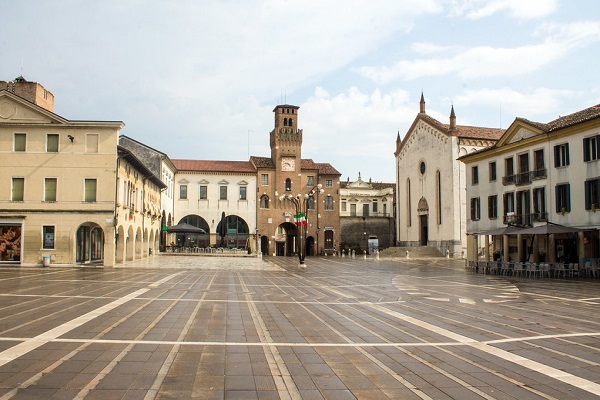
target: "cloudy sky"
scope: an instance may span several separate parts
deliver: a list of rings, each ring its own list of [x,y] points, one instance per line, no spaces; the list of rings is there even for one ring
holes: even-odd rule
[[[167,153],[172,158],[247,160],[249,155],[268,156],[274,105],[285,103],[300,106],[299,127],[304,129],[303,157],[333,164],[345,179],[355,180],[360,172],[363,178],[393,183],[395,142],[398,131],[402,138],[418,112],[420,95],[423,90],[428,114],[446,124],[453,103],[458,124],[507,128],[517,116],[543,122],[600,103],[600,2],[584,0],[407,0],[345,1],[313,0],[297,1],[263,0],[106,0],[93,2],[74,0],[9,0],[2,4],[3,33],[0,37],[0,80],[10,80],[22,74],[27,80],[39,82],[55,95],[55,112],[68,119],[121,120],[127,124],[122,133]]]

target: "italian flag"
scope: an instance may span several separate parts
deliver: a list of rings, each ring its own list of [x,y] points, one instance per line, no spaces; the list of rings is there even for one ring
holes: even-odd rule
[[[294,215],[294,217],[296,226],[306,226],[308,225],[304,214],[302,213]]]

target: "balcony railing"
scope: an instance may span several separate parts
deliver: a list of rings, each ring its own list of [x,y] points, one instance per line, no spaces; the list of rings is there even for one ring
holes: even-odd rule
[[[523,227],[528,227],[532,226],[532,222],[542,222],[547,221],[548,216],[548,212],[536,212],[531,214],[516,214],[509,216],[504,216],[503,219],[504,224],[509,225]]]
[[[530,184],[531,182],[531,174],[528,170],[527,172],[523,172],[516,175],[516,180],[515,184],[518,185],[523,185]]]
[[[515,184],[516,180],[516,175],[507,175],[502,178],[503,185],[507,186],[508,185]]]
[[[531,172],[532,177],[530,177],[534,180],[547,178],[547,169],[545,168],[540,168]]]

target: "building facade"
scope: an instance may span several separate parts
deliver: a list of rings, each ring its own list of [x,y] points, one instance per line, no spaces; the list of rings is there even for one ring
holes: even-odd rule
[[[119,136],[119,145],[128,150],[151,172],[154,177],[159,177],[166,187],[160,191],[161,217],[161,231],[159,239],[159,250],[164,251],[167,244],[167,234],[164,227],[173,225],[174,213],[175,186],[174,181],[176,168],[168,156],[164,153],[134,139],[124,135]]]
[[[462,155],[491,146],[500,138],[504,130],[489,128],[457,125],[453,106],[450,113],[449,124],[443,124],[426,114],[423,93],[420,102],[420,111],[402,140],[397,136],[395,153],[396,165],[397,242],[399,246],[431,246],[453,257],[464,257],[466,253],[466,219],[465,166],[457,159]]]
[[[115,227],[116,231],[115,238],[115,263],[142,259],[151,255],[158,251],[161,231],[161,194],[167,187],[148,167],[130,151],[119,145],[118,149],[115,216]]]
[[[600,225],[600,213],[598,209],[600,202],[600,104],[545,123],[533,122],[523,118],[517,118],[498,142],[488,149],[464,156],[460,159],[466,165],[467,177],[466,191],[469,202],[467,229],[470,233],[468,245],[468,260],[475,261],[481,257],[487,260],[495,256],[510,261],[523,261],[578,262],[580,266],[585,258],[598,258],[599,250],[598,229]],[[512,234],[487,235],[482,232],[509,227],[535,227],[547,224],[577,228],[583,231],[577,234],[569,233],[525,237],[514,230]]]
[[[176,168],[175,181],[176,192],[173,224],[186,223],[203,229],[207,233],[198,235],[169,234],[169,244],[201,247],[220,246],[235,248],[256,248],[256,201],[257,183],[256,170],[249,161],[221,161],[172,159]],[[227,227],[221,230],[223,222]]]
[[[358,180],[341,182],[340,195],[341,250],[355,250],[361,254],[365,251],[372,252],[375,246],[381,250],[395,245],[395,183],[388,183],[372,182],[370,178],[368,182],[363,181],[359,173]]]
[[[333,252],[335,247],[339,248],[340,238],[339,198],[340,182],[340,173],[328,163],[315,163],[312,159],[302,159],[302,144],[303,130],[298,128],[299,107],[291,105],[279,105],[274,108],[274,128],[270,133],[271,157],[251,157],[250,161],[256,170],[257,178],[257,203],[256,224],[259,249],[263,254],[280,256],[297,254],[298,248],[299,233],[293,216],[304,212],[307,225],[307,235],[303,244],[307,255],[316,255]],[[282,200],[282,196],[288,194],[300,199],[300,210],[290,200]],[[322,192],[318,191],[312,199],[304,197],[314,188],[321,184]]]
[[[4,167],[0,172],[0,263],[17,263],[23,265],[39,265],[45,259],[54,264],[79,264],[96,262],[111,266],[115,263],[115,211],[117,147],[118,133],[124,125],[121,121],[70,121],[53,112],[53,95],[36,82],[28,82],[20,77],[12,82],[0,82],[0,152]]]

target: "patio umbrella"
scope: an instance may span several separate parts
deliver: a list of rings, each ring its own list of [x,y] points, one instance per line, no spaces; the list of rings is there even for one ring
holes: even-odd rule
[[[548,222],[546,224],[525,229],[519,231],[514,233],[515,234],[535,235],[567,233],[573,233],[582,232],[583,230],[578,228],[565,226]]]
[[[203,229],[186,223],[181,223],[176,225],[168,227],[167,230],[168,233],[187,233],[204,234],[207,232]]]
[[[545,235],[567,233],[576,233],[584,231],[578,228],[570,227],[548,222],[546,224],[526,229],[521,230],[518,234],[529,235]],[[546,247],[545,251],[546,257],[549,257],[549,240],[546,240]]]
[[[474,234],[480,235],[478,236],[487,235],[495,236],[497,235],[501,235],[518,234],[522,233],[523,229],[523,228],[512,226],[505,226],[505,227],[493,229],[492,230],[482,231]]]

